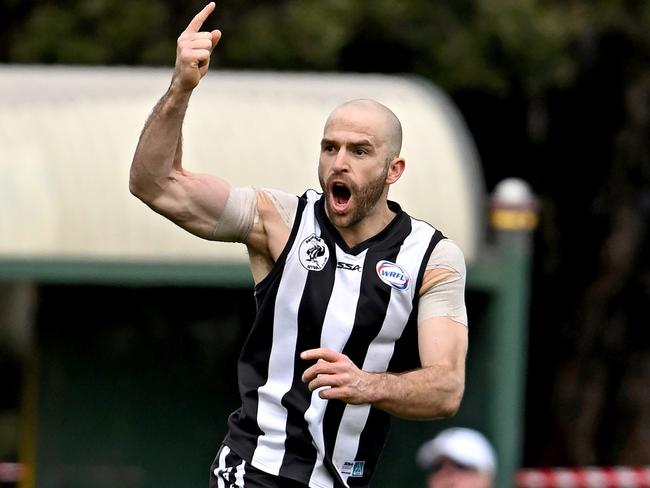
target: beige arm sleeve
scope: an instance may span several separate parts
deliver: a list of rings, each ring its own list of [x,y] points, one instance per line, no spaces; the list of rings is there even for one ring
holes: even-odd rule
[[[466,326],[468,322],[464,295],[466,278],[466,268],[463,253],[454,241],[447,239],[443,239],[435,247],[427,264],[426,271],[431,271],[440,275],[441,279],[430,284],[424,283],[423,287],[424,291],[419,299],[418,324],[432,317],[447,317]]]
[[[259,215],[257,207],[257,194],[262,191],[269,195],[281,219],[291,229],[298,205],[298,198],[294,195],[277,190],[269,189],[259,189],[250,186],[246,187],[231,188],[224,210],[214,230],[214,240],[230,242],[245,242],[253,227],[259,220]]]

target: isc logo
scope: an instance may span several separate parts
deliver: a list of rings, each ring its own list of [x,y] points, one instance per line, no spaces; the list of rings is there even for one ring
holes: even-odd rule
[[[410,278],[408,274],[400,265],[386,260],[380,260],[375,267],[379,278],[385,283],[398,290],[404,291],[409,288]]]

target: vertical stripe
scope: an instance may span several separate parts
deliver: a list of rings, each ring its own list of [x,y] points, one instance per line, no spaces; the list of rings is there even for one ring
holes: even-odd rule
[[[410,277],[410,287],[406,290],[392,290],[389,304],[379,333],[369,345],[362,367],[363,371],[374,372],[386,372],[388,367],[393,350],[395,341],[402,335],[404,327],[411,313],[416,290],[417,274]],[[364,459],[356,459],[360,437],[367,420],[370,410],[370,405],[346,405],[337,437],[332,460],[335,466],[340,469],[344,462],[355,461],[368,461]],[[412,221],[413,229],[405,240],[395,262],[407,270],[419,270],[426,247],[421,245],[422,242],[429,242],[434,231],[430,226],[416,221]],[[374,449],[380,449],[379,445]]]
[[[391,287],[377,277],[376,264],[379,260],[385,259],[395,261],[403,238],[410,232],[410,224],[407,220],[395,227],[397,239],[392,238],[386,239],[387,246],[373,247],[367,253],[363,264],[360,293],[356,312],[354,328],[342,352],[348,356],[361,369],[367,353],[368,346],[377,336],[382,326],[391,295]],[[332,460],[343,417],[347,407],[344,402],[329,402],[323,421],[326,452],[327,457]],[[357,412],[358,422],[365,423],[366,414],[363,413],[363,405],[358,408],[351,407]],[[332,462],[332,468],[337,472],[341,471],[341,464],[346,461],[355,461],[351,458],[342,461],[335,466]]]
[[[362,273],[337,268],[334,285],[326,313],[321,336],[321,346],[336,351],[342,351],[349,337],[354,326],[361,282]],[[324,487],[333,485],[332,475],[328,472],[323,459],[326,449],[322,426],[325,412],[328,402],[320,398],[316,390],[312,395],[311,405],[304,416],[310,426],[310,431],[318,449],[317,461],[309,483],[314,483]],[[366,251],[356,256],[347,255],[336,245],[337,262],[342,260],[347,262],[354,259],[362,263],[365,257]]]
[[[312,472],[317,455],[317,450],[312,442],[312,438],[304,418],[305,413],[310,406],[311,394],[306,384],[302,382],[302,373],[310,365],[300,358],[299,354],[303,351],[319,347],[322,328],[334,282],[337,266],[336,249],[332,241],[328,242],[330,257],[323,270],[309,272],[298,312],[298,335],[296,343],[296,350],[294,370],[294,382],[292,388],[282,399],[282,403],[288,411],[287,436],[283,466],[280,472],[280,476],[289,477],[300,480],[303,484],[307,484]],[[321,231],[317,224],[314,229],[317,236]]]
[[[268,380],[258,391],[257,423],[263,434],[258,437],[251,464],[259,469],[277,476],[280,471],[285,450],[287,410],[281,403],[281,398],[292,386],[294,375],[294,361],[297,336],[297,312],[308,272],[299,262],[298,250],[301,240],[299,235],[287,257],[287,262],[278,289],[274,308],[272,347],[268,367]],[[309,206],[302,222],[314,221],[313,206]]]
[[[268,374],[268,364],[272,346],[273,320],[278,288],[287,257],[293,247],[303,221],[303,215],[307,202],[305,197],[298,199],[298,206],[296,216],[289,239],[278,260],[266,278],[255,286],[256,314],[255,321],[241,352],[237,368],[240,396],[242,404],[240,408],[231,414],[228,420],[228,433],[224,442],[236,448],[242,457],[250,461],[253,456],[258,437],[263,434],[257,423],[258,409],[258,389],[267,382]]]
[[[408,320],[407,327],[401,337],[397,340],[391,361],[389,364],[389,371],[402,372],[417,368],[420,366],[419,356],[418,339],[417,318],[418,304],[416,300],[415,306]],[[441,232],[434,230],[431,238],[424,254],[418,275],[416,289],[420,289],[422,282],[428,260],[433,250],[439,241],[444,237]],[[428,224],[416,220],[422,226],[429,227]]]
[[[414,306],[405,329],[394,345],[393,355],[388,366],[388,371],[397,372],[403,372],[420,366],[417,339],[417,301],[413,301]],[[385,412],[375,408],[371,408],[366,425],[360,437],[357,459],[372,459],[370,467],[373,472],[378,461],[377,454],[378,446],[382,446],[386,440],[390,423],[390,416]],[[439,231],[435,231],[428,246],[426,241],[420,243],[427,248],[422,258],[419,273],[415,268],[412,272],[418,275],[415,291],[419,290],[426,265],[432,250],[440,239],[441,235]],[[349,487],[363,487],[368,486],[359,478],[348,478]],[[427,223],[422,229],[430,228]],[[396,362],[397,356],[403,356]]]

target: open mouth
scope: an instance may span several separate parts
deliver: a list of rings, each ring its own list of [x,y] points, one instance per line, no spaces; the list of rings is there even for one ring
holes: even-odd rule
[[[331,185],[330,190],[331,199],[332,205],[334,209],[340,212],[344,211],[347,209],[349,202],[351,198],[351,191],[348,186],[340,182],[336,182]]]

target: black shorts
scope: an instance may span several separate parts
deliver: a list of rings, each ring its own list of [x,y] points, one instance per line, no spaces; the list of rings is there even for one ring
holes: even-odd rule
[[[308,488],[307,486],[294,480],[272,475],[264,472],[254,467],[243,459],[223,443],[211,467],[209,488]]]

